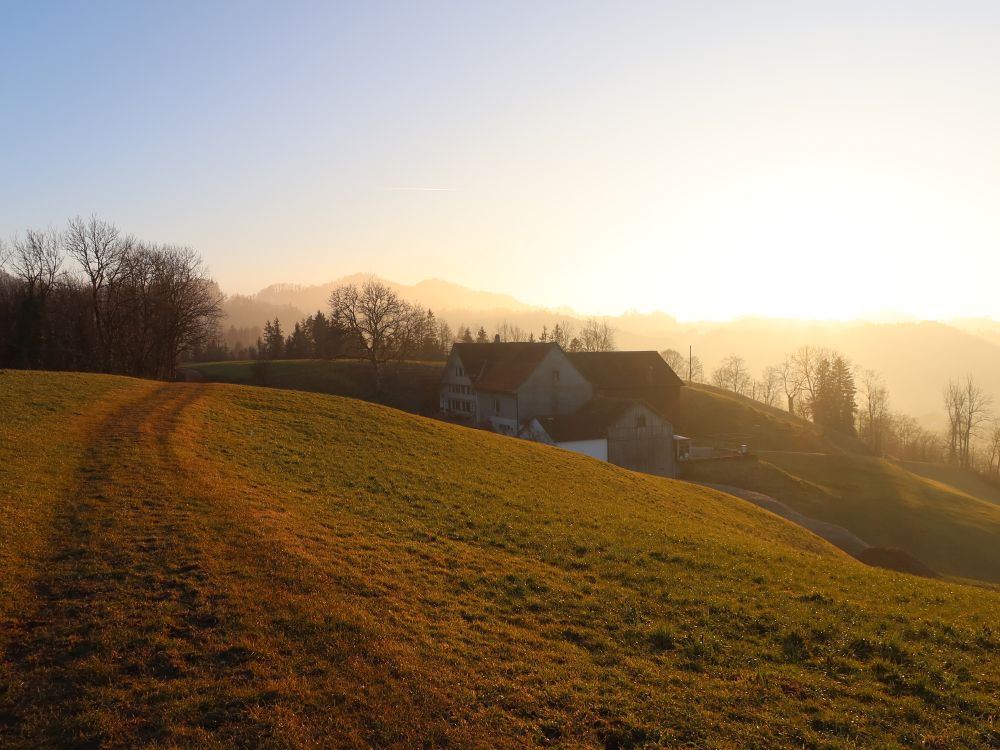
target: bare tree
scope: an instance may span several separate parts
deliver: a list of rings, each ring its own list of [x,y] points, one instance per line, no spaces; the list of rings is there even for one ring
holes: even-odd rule
[[[163,377],[172,377],[182,354],[205,345],[217,335],[219,322],[222,317],[222,295],[216,284],[208,277],[200,258],[191,248],[168,246],[153,248],[153,285],[148,296],[156,306],[155,349],[158,353],[155,369]]]
[[[944,390],[944,403],[948,417],[948,454],[951,461],[967,468],[971,468],[973,449],[973,440],[978,434],[982,425],[990,419],[992,399],[975,380],[971,374],[967,374],[963,380],[950,381]]]
[[[678,351],[673,349],[667,349],[660,352],[661,356],[671,368],[674,372],[683,378],[688,373],[688,359]]]
[[[991,429],[986,444],[986,448],[987,460],[985,468],[986,472],[995,476],[1000,476],[1000,420],[994,419],[991,424]]]
[[[67,254],[79,264],[90,288],[93,321],[98,343],[101,370],[110,371],[112,367],[112,339],[115,329],[115,319],[120,306],[117,295],[118,285],[124,270],[124,260],[129,247],[129,241],[123,237],[116,226],[94,216],[85,221],[79,217],[70,220],[64,239]]]
[[[678,351],[673,349],[667,349],[661,352],[661,355],[674,372],[681,378],[691,382],[696,382],[700,383],[705,382],[704,368],[698,356],[689,354],[685,355]]]
[[[222,297],[193,250],[150,245],[122,237],[114,225],[94,218],[88,221],[73,219],[64,233],[31,231],[13,243],[12,275],[2,278],[2,303],[7,324],[0,326],[0,357],[15,365],[63,369],[90,370],[167,378],[172,377],[179,359],[217,339]],[[66,256],[80,264],[78,275],[62,271]]]
[[[824,348],[806,345],[799,348],[791,357],[791,363],[801,390],[807,394],[807,398],[802,401],[799,408],[802,416],[808,416],[807,412],[816,397],[818,374],[820,370],[822,363],[830,359],[830,353]]]
[[[505,320],[495,328],[495,335],[500,337],[501,342],[523,342],[528,340],[528,333],[519,326],[509,323]]]
[[[782,379],[781,374],[778,368],[773,366],[764,367],[761,378],[755,385],[754,390],[755,392],[754,397],[766,405],[773,407],[777,405],[782,384]]]
[[[446,321],[440,321],[438,326],[437,337],[440,350],[445,357],[449,355],[452,346],[457,340],[456,335]]]
[[[45,297],[55,284],[61,270],[63,260],[58,235],[53,231],[45,232],[34,230],[28,230],[24,239],[15,238],[12,250],[12,271],[26,286],[31,297]]]
[[[781,382],[782,388],[786,397],[787,409],[790,414],[796,414],[795,402],[803,388],[801,378],[798,370],[792,358],[787,357],[777,369]]]
[[[565,350],[569,350],[574,337],[575,327],[571,321],[563,320],[555,325],[549,336],[549,340],[557,344]]]
[[[330,297],[331,316],[333,321],[356,339],[373,369],[376,393],[381,393],[384,369],[387,364],[405,359],[415,347],[424,317],[422,309],[403,300],[390,287],[374,278],[370,278],[361,284],[347,284],[334,289]]]
[[[950,381],[943,392],[943,397],[948,419],[948,458],[951,463],[960,463],[962,451],[961,446],[962,442],[961,438],[962,432],[963,416],[965,412],[965,393],[960,383],[956,381]]]
[[[12,243],[11,270],[20,287],[19,299],[14,305],[17,310],[16,321],[12,320],[11,337],[12,350],[17,352],[16,365],[26,367],[42,367],[47,342],[52,338],[52,327],[50,323],[49,299],[59,278],[62,261],[58,237],[55,233],[29,230],[24,239],[16,237]]]
[[[961,425],[962,429],[962,464],[967,468],[971,467],[972,457],[972,440],[978,433],[983,423],[987,422],[991,416],[992,399],[975,380],[971,374],[967,374],[964,382],[961,387],[965,395],[964,402],[965,408]]]
[[[688,381],[691,383],[705,383],[706,381],[704,368],[700,358],[696,355],[694,355],[689,358],[688,369]]]
[[[869,369],[862,372],[860,378],[860,393],[862,401],[859,416],[860,437],[868,444],[877,455],[883,455],[885,448],[886,434],[890,426],[889,399],[888,391],[880,375],[874,371]]]
[[[591,352],[606,352],[615,350],[615,330],[605,319],[588,318],[581,331],[579,338],[582,351]]]
[[[732,354],[725,358],[722,363],[713,373],[712,383],[716,386],[743,395],[748,395],[752,385],[752,380],[744,359],[738,355]]]

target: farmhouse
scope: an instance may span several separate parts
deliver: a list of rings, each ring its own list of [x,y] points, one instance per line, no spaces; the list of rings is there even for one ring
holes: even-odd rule
[[[502,434],[522,437],[586,454],[631,469],[668,476],[677,473],[672,427],[679,414],[679,395],[682,382],[658,353],[649,351],[584,353],[567,353],[556,343],[497,343],[453,345],[440,386],[440,408],[444,416]]]

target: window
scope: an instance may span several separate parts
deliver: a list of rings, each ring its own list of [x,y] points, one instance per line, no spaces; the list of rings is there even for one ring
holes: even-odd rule
[[[468,414],[473,414],[473,406],[472,402],[462,399],[455,399],[451,398],[447,400],[448,408],[453,412],[462,412]]]
[[[460,366],[456,366],[455,369],[455,375],[460,377],[464,375],[464,371],[462,367]]]
[[[646,414],[639,414],[637,418],[637,427],[641,428],[646,427]]]
[[[560,380],[560,370],[556,369],[552,371],[552,378],[553,384],[559,384]]]
[[[495,414],[499,415],[501,411],[501,403],[499,399],[494,399],[494,404]]]

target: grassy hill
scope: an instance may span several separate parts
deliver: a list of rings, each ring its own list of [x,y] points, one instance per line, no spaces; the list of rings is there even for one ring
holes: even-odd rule
[[[896,462],[872,457],[786,453],[762,453],[760,461],[711,462],[691,465],[688,478],[736,486],[773,496],[806,516],[843,526],[873,546],[903,549],[942,574],[1000,583],[1000,505],[911,472]]]
[[[755,450],[780,450],[831,453],[871,454],[866,446],[856,438],[823,428],[780,409],[771,407],[732,392],[703,384],[694,384],[681,389],[681,419],[677,427],[680,433],[692,438],[699,444],[734,448],[745,443]]]
[[[696,385],[682,390],[682,431],[703,444],[730,447],[745,443],[761,454],[758,462],[712,462],[689,465],[688,479],[726,484],[770,495],[805,515],[845,527],[871,545],[903,549],[940,573],[1000,583],[1000,489],[959,468],[875,458],[858,439],[820,428],[811,423],[730,392],[707,386]]]
[[[314,394],[213,384],[165,384],[97,376],[0,372],[0,588],[0,745],[17,749],[45,746],[250,747],[381,746],[531,747],[1000,747],[1000,594],[983,588],[900,575],[863,566],[810,534],[742,501],[703,488],[629,472],[575,454],[436,422],[360,401]]]
[[[251,385],[257,385],[331,394],[370,400],[376,399],[371,368],[367,361],[357,359],[311,360],[271,360],[262,366],[254,361],[232,361],[188,364],[185,368],[197,373],[207,381]],[[436,412],[438,407],[437,389],[444,366],[444,362],[406,362],[386,368],[384,388],[379,400],[388,405],[414,413],[429,414]]]
[[[984,500],[996,504],[1000,504],[1000,483],[988,481],[977,475],[954,466],[907,461],[898,463],[907,471],[916,474],[934,483],[947,486],[950,490],[962,492],[980,500]]]

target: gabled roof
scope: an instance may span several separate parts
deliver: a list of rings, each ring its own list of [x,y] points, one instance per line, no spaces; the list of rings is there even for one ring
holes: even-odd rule
[[[459,357],[468,376],[478,390],[508,393],[514,392],[535,370],[547,354],[554,349],[560,349],[556,343],[513,342],[511,343],[455,343],[452,351]]]
[[[593,399],[572,415],[561,415],[539,416],[535,418],[554,442],[561,442],[605,438],[607,437],[608,429],[625,411],[638,403],[655,414],[656,412],[643,402],[629,399],[598,397]]]
[[[644,389],[653,386],[670,384],[683,386],[683,382],[666,362],[660,354],[654,351],[614,351],[610,352],[582,352],[566,353],[569,359],[593,385],[602,390]]]

